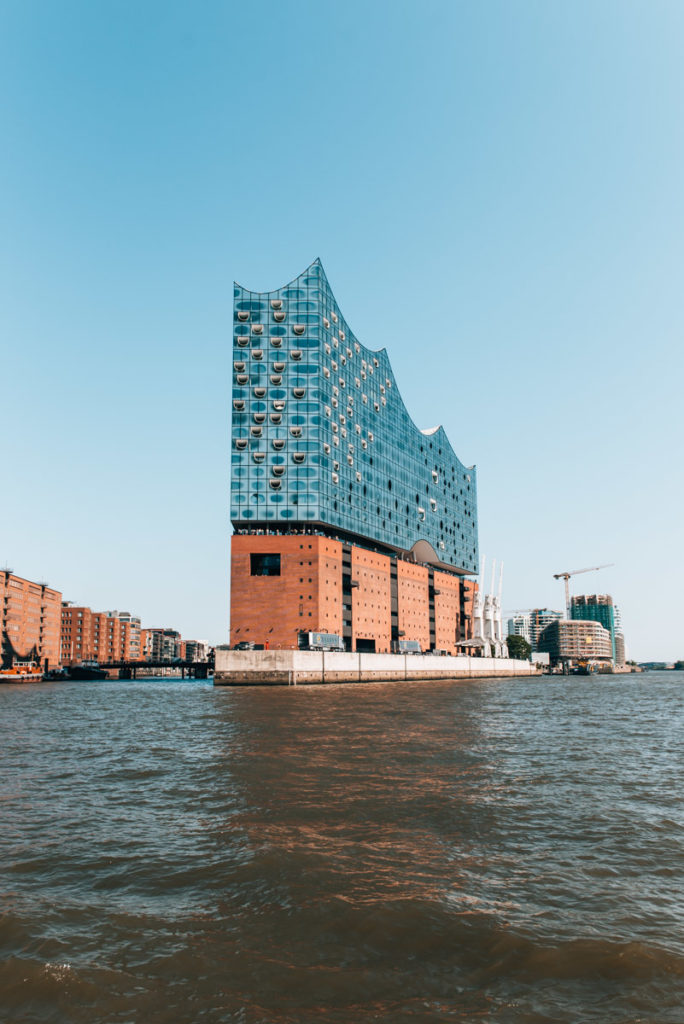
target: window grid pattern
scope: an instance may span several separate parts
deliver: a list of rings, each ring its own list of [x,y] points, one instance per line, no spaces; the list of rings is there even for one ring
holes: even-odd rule
[[[372,351],[358,342],[338,307],[319,260],[288,285],[273,292],[254,292],[234,286],[231,519],[236,530],[271,521],[274,529],[314,521],[408,552],[420,540],[428,541],[441,563],[469,572],[478,572],[476,473],[457,459],[442,427],[422,433],[413,422],[399,394],[386,350]]]

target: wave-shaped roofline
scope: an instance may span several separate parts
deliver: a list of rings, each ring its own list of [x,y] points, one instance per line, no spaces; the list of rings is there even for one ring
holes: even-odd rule
[[[306,275],[314,266],[318,265],[329,284],[329,282],[321,261],[320,257],[316,257],[305,269],[288,282],[274,289],[264,290],[260,291],[251,289],[246,287],[234,279],[234,285],[252,294],[263,295],[270,294],[275,291],[280,291],[289,287]]]
[[[256,291],[246,287],[234,279],[234,285],[246,292],[255,295],[268,295],[274,292],[281,291],[293,285],[310,272],[311,268],[317,265],[326,281],[331,292],[334,295],[320,257],[316,257],[305,269],[288,282],[274,289],[262,291]],[[397,385],[397,395],[414,427],[422,436],[434,436],[441,432],[446,443],[451,450],[455,458],[465,469],[476,470],[476,464],[468,466],[461,462],[453,447],[446,432],[441,424],[435,427],[423,429],[417,426],[404,400],[400,390]],[[376,355],[384,354],[394,377],[391,361],[386,348],[372,349],[363,342],[359,342],[367,351]],[[354,338],[358,341],[357,335],[352,331]]]

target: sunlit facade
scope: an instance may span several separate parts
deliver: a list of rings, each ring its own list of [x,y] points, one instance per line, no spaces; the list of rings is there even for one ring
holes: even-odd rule
[[[236,529],[260,525],[282,528],[295,523],[319,523],[378,542],[396,550],[410,551],[419,540],[428,543],[435,553],[427,559],[470,574],[478,571],[478,555],[475,469],[459,462],[441,426],[425,433],[416,427],[402,402],[385,349],[373,351],[359,343],[339,309],[319,260],[291,283],[273,292],[253,292],[236,285],[234,318],[231,519]],[[416,339],[416,361],[420,365],[420,348],[429,341]]]
[[[255,292],[235,285],[232,384],[231,520],[238,536],[291,536],[303,531],[392,557],[406,559],[427,568],[461,577],[478,572],[476,476],[474,467],[464,466],[455,454],[442,427],[421,431],[413,422],[402,402],[385,349],[374,351],[361,344],[348,325],[332,293],[320,261],[316,261],[294,281],[272,292]],[[416,370],[420,371],[420,351],[430,340],[416,336]],[[240,589],[233,561],[233,590]],[[232,618],[235,624],[237,605],[233,601]]]

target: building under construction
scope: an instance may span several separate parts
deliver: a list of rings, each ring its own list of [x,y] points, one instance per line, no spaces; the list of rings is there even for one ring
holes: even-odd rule
[[[543,631],[539,638],[538,649],[549,654],[552,661],[561,662],[597,662],[609,665],[613,660],[612,638],[610,633],[599,622],[570,619],[552,621]]]
[[[598,622],[611,634],[612,658],[615,663],[624,664],[624,638],[622,631],[619,611],[613,602],[612,596],[607,594],[596,594],[592,595],[576,595],[571,598],[571,619],[576,620],[590,620]]]

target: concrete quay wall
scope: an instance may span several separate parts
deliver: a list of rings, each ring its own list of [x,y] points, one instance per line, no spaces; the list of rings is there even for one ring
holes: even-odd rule
[[[217,648],[213,685],[235,686],[256,685],[308,685],[326,683],[357,683],[362,682],[449,679],[466,679],[480,677],[530,676],[541,673],[531,662],[509,659],[473,658],[463,656],[446,656],[302,651],[288,650],[240,651]]]

